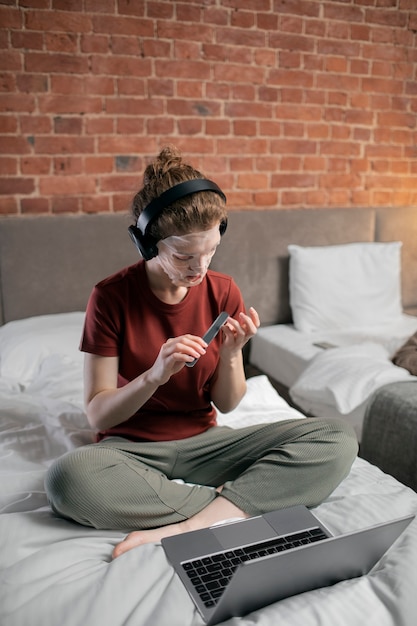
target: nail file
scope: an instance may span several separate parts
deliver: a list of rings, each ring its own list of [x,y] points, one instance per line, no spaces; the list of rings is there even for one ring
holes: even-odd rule
[[[203,339],[207,345],[214,339],[229,316],[228,312],[222,311],[207,331],[203,337]],[[188,367],[193,367],[199,358],[195,358],[193,361],[184,364]]]

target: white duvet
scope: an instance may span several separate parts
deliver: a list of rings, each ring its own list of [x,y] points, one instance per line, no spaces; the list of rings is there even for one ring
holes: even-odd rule
[[[393,364],[391,358],[396,351],[417,329],[417,317],[403,314],[396,323],[346,329],[342,331],[319,331],[308,333],[297,331],[292,325],[283,324],[261,327],[252,341],[250,357],[252,364],[288,388],[293,401],[305,413],[317,416],[331,416],[342,417],[354,427],[359,440],[361,439],[363,420],[368,402],[373,393],[386,384],[406,380],[417,380],[408,371]],[[334,347],[325,350],[319,346],[323,343]]]
[[[0,517],[0,625],[6,626],[197,626],[203,623],[159,544],[138,547],[112,562],[111,551],[124,534],[114,531],[95,531],[56,517],[48,507],[43,485],[44,472],[52,460],[67,450],[91,441],[91,435],[82,407],[81,361],[75,353],[68,353],[65,342],[55,338],[41,356],[24,381],[7,374],[7,358],[2,359],[2,328],[0,331]],[[417,611],[417,521],[413,521],[400,538],[368,575],[281,601],[240,619],[228,620],[229,625],[290,626],[415,626]],[[417,494],[361,459],[357,459],[349,475],[328,499],[314,510],[317,516],[336,534],[417,512]],[[238,408],[230,414],[219,416],[219,421],[232,426],[302,416],[280,399],[264,375],[248,381],[248,393]],[[66,322],[82,324],[82,314],[78,318],[58,317],[61,325],[61,339],[65,338]],[[43,346],[47,346],[47,328],[37,328],[38,336],[43,335]],[[19,342],[17,327],[15,339]]]
[[[369,341],[345,347],[337,347],[326,350],[315,356],[290,389],[291,396],[298,405],[308,412],[314,413],[317,405],[335,406],[340,414],[345,415],[356,409],[366,401],[378,389],[388,383],[407,380],[417,380],[406,369],[392,365],[388,350],[383,345]]]

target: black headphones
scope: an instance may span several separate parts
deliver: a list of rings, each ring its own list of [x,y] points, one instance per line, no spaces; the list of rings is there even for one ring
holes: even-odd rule
[[[158,240],[147,232],[149,228],[150,223],[156,219],[161,213],[166,208],[178,200],[193,193],[203,191],[211,191],[217,193],[226,203],[226,196],[218,186],[213,182],[207,179],[191,179],[173,186],[151,201],[139,215],[136,226],[130,226],[128,229],[130,236],[140,253],[145,260],[149,260],[158,255],[158,250],[157,246]],[[222,236],[227,229],[227,221],[222,221],[219,228]]]

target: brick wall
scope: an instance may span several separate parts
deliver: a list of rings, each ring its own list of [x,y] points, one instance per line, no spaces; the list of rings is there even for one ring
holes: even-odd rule
[[[124,211],[139,185],[145,162],[167,143],[175,143],[194,164],[225,188],[231,208],[273,208],[383,206],[417,205],[417,0],[164,0],[0,0],[0,133],[0,214]]]

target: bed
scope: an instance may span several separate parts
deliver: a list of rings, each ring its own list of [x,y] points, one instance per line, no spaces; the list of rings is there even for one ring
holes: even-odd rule
[[[92,437],[82,405],[82,356],[77,349],[83,321],[83,312],[91,285],[101,277],[136,258],[126,235],[126,217],[121,216],[62,216],[17,220],[0,220],[0,285],[3,325],[0,329],[0,464],[1,479],[0,551],[0,623],[4,626],[78,626],[82,624],[113,626],[197,626],[203,623],[158,543],[132,550],[113,562],[111,551],[124,533],[86,528],[54,516],[49,508],[43,485],[44,473],[52,461],[64,452],[91,441]],[[357,626],[364,623],[382,626],[411,626],[415,623],[417,575],[417,523],[416,519],[367,576],[283,600],[247,616],[227,623],[299,626]],[[363,459],[357,458],[347,479],[314,511],[335,535],[417,512],[417,494]],[[237,409],[228,415],[219,415],[219,422],[233,426],[295,417],[302,420],[305,416],[280,397],[265,374],[249,377],[247,394]],[[237,259],[231,259],[231,274]]]

